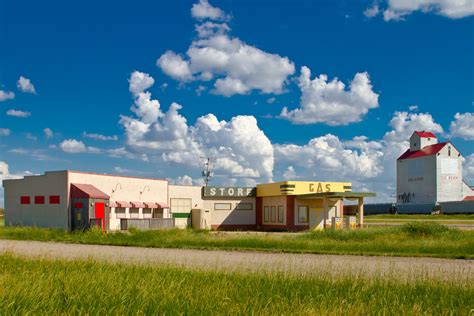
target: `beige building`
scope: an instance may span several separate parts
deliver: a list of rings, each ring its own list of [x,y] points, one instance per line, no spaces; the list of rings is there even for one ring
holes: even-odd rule
[[[331,224],[332,218],[343,218],[343,199],[358,200],[359,224],[363,224],[363,199],[367,196],[374,196],[374,193],[352,192],[351,184],[346,182],[317,182],[289,181],[274,183],[260,184],[255,187],[212,187],[169,185],[168,180],[121,176],[73,171],[52,171],[42,175],[26,176],[22,179],[3,180],[5,191],[5,224],[59,228],[71,230],[84,229],[91,226],[97,226],[105,230],[116,230],[134,227],[146,229],[161,227],[192,227],[208,229],[300,230],[324,228]]]
[[[410,138],[410,148],[397,159],[397,203],[401,204],[412,203],[431,203],[453,201],[461,201],[465,199],[470,199],[474,194],[473,190],[463,181],[462,168],[463,157],[451,142],[445,142],[439,143],[437,137],[432,132],[415,131]]]

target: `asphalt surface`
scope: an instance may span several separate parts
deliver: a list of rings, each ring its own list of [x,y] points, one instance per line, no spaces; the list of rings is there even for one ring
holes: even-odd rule
[[[17,256],[31,258],[74,260],[79,259],[90,259],[103,262],[160,266],[172,266],[200,270],[265,273],[276,272],[291,275],[319,275],[324,274],[335,276],[348,275],[366,277],[387,277],[410,281],[414,278],[449,280],[474,280],[474,260],[459,260],[453,259],[367,256],[331,255],[277,253],[259,252],[219,251],[153,248],[91,245],[30,241],[0,240],[0,254],[7,253]]]

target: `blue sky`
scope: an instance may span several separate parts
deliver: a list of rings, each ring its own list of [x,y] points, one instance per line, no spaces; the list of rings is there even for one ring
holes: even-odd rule
[[[431,129],[444,140],[451,140],[466,158],[466,180],[474,179],[473,57],[473,2],[457,4],[453,1],[423,1],[416,5],[404,5],[402,1],[139,1],[0,1],[0,175],[5,178],[49,170],[66,169],[163,177],[179,183],[199,183],[200,156],[217,157],[215,183],[234,185],[289,178],[352,181],[356,188],[381,191],[382,199],[394,194],[394,159],[407,148],[405,141],[414,129]],[[132,74],[137,70],[135,81],[143,88],[131,93]],[[183,107],[167,110],[174,101]],[[146,130],[137,132],[136,125]],[[201,25],[201,35],[195,30]]]

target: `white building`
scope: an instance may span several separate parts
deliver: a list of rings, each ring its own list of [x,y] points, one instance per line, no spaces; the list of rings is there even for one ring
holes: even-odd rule
[[[462,166],[463,158],[461,154],[454,146],[451,142],[445,142],[439,143],[437,137],[432,132],[419,131],[415,131],[410,138],[410,148],[397,159],[397,203],[401,204],[410,203],[432,203],[452,201],[459,201],[471,199],[474,195],[473,189],[467,185],[463,180]]]

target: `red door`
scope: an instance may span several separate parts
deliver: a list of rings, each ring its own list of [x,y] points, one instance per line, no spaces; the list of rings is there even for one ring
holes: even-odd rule
[[[105,225],[104,214],[105,206],[103,202],[95,202],[95,218],[97,219],[101,219],[101,224],[102,230],[105,230]]]

